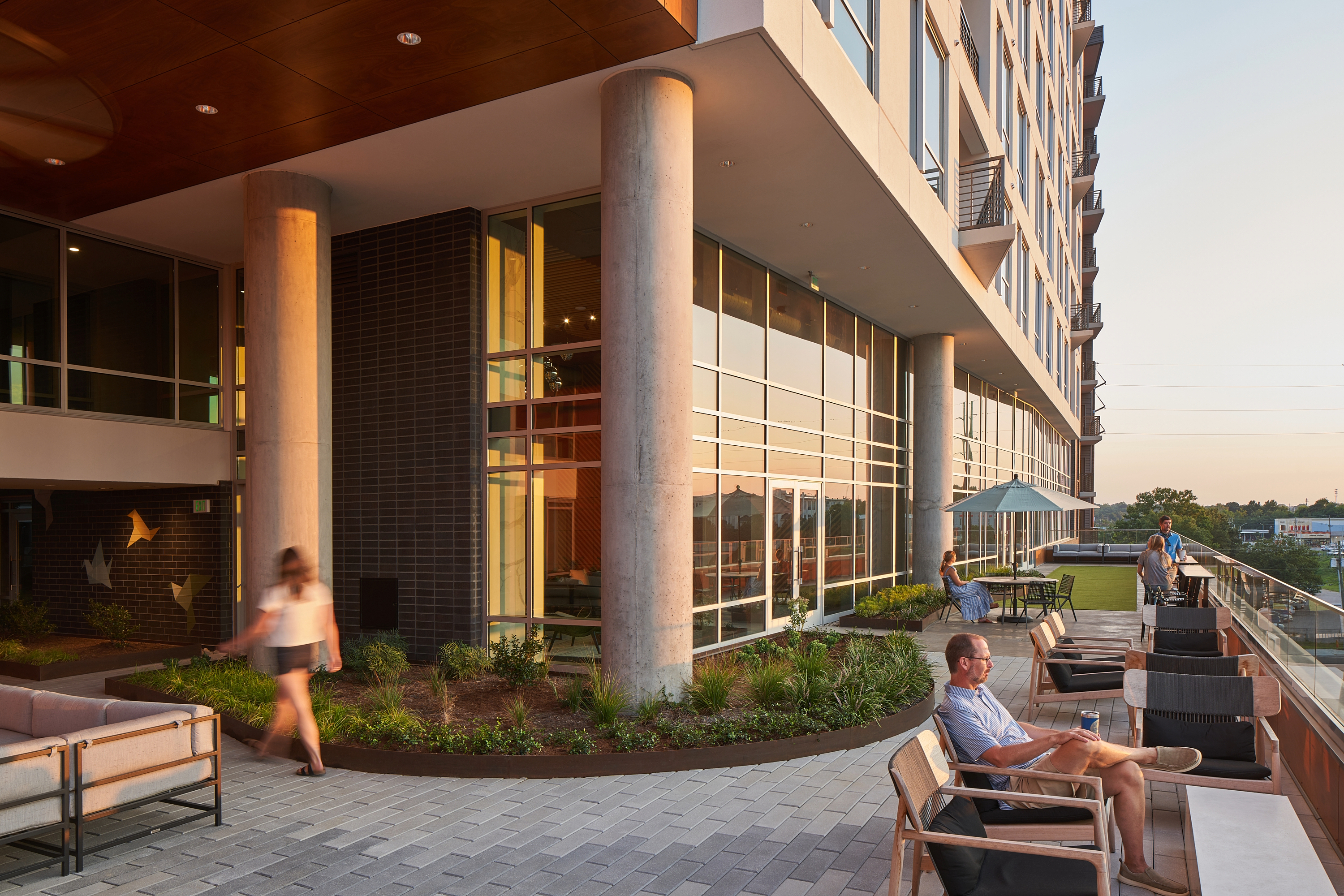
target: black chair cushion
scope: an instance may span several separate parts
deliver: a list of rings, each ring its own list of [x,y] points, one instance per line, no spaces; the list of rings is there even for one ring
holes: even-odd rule
[[[1218,650],[1205,650],[1201,651],[1181,650],[1175,650],[1155,648],[1155,652],[1161,655],[1180,656],[1202,658],[1214,658],[1224,655]]]
[[[1159,653],[1193,656],[1221,656],[1221,652],[1217,632],[1182,632],[1157,630],[1154,636],[1154,652]]]
[[[1186,774],[1219,778],[1246,780],[1269,780],[1272,776],[1272,771],[1268,768],[1255,762],[1221,759],[1213,759],[1205,758],[1201,764]]]
[[[1089,655],[1085,658],[1081,653],[1056,651],[1059,658],[1074,659],[1087,659],[1093,662],[1109,661],[1112,665],[1080,666],[1072,668],[1080,670],[1086,670],[1086,674],[1096,674],[1112,672],[1119,672],[1123,673],[1125,669],[1123,656],[1103,656]],[[1075,643],[1073,639],[1068,637],[1058,638],[1058,644],[1071,644]]]
[[[1095,867],[1088,861],[990,850],[983,864],[978,885],[966,896],[1097,896],[1097,880]],[[959,892],[949,889],[950,896],[960,896]]]
[[[1255,723],[1247,721],[1217,722],[1193,722],[1156,715],[1150,712],[1144,712],[1144,746],[1183,746],[1197,748],[1205,757],[1206,763],[1212,760],[1227,760],[1254,764],[1256,760],[1255,739]]]
[[[989,810],[980,809],[980,818],[983,824],[1042,824],[1091,823],[1093,819],[1092,813],[1086,809],[1074,807],[1058,806],[1040,809],[1017,808],[1010,810],[999,809],[996,801],[976,799],[978,809],[982,802],[995,802],[994,808]]]
[[[1063,687],[1059,680],[1055,679],[1056,688],[1062,693],[1077,693],[1106,690],[1118,690],[1123,688],[1123,671],[1103,673],[1071,674]],[[1047,666],[1052,670],[1061,667],[1058,663]]]
[[[965,896],[975,891],[989,850],[979,848],[933,843],[927,843],[928,848],[941,880],[950,896]],[[964,797],[954,797],[932,820],[928,826],[929,831],[973,837],[986,838],[986,831],[972,802]]]

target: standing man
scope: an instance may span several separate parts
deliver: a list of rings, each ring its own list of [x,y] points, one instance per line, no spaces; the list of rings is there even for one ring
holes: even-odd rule
[[[1100,740],[1097,734],[1077,727],[1064,732],[1016,722],[985,685],[993,663],[987,641],[976,634],[955,634],[946,644],[945,656],[951,675],[937,713],[947,729],[960,761],[979,765],[1101,777],[1104,798],[1114,797],[1114,809],[1125,857],[1119,875],[1119,882],[1165,896],[1186,896],[1189,888],[1159,875],[1145,860],[1143,842],[1146,801],[1141,765],[1177,773],[1190,770],[1202,763],[1202,754],[1196,749],[1184,747],[1129,748]],[[1075,796],[1072,783],[989,773],[990,786],[1015,798],[1000,802],[1001,809],[1048,807],[1031,801],[1031,795]]]
[[[1164,515],[1159,518],[1160,535],[1164,542],[1164,548],[1174,565],[1179,559],[1179,554],[1184,549],[1180,535],[1172,530],[1172,520],[1170,516]]]

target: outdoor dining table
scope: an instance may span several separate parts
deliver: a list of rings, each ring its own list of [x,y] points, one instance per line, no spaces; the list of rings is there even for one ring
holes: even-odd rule
[[[1216,577],[1214,573],[1210,572],[1196,560],[1178,561],[1178,590],[1185,595],[1189,605],[1201,605],[1206,582]]]
[[[998,585],[1012,587],[1013,616],[1005,616],[1005,608],[1001,605],[999,623],[1026,623],[1030,621],[1030,615],[1026,610],[1019,616],[1017,612],[1017,590],[1020,586],[1025,594],[1027,586],[1033,583],[1041,583],[1044,579],[1037,577],[987,576],[976,577],[975,581],[988,585]]]

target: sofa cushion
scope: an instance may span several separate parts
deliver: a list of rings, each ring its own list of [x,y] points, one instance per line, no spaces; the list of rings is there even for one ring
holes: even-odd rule
[[[26,741],[32,739],[32,735],[24,731],[16,731],[5,728],[0,728],[0,745],[4,745]]]
[[[0,764],[0,792],[6,802],[58,790],[61,786],[61,753],[51,753]],[[60,798],[48,798],[37,802],[0,810],[0,836],[61,822]],[[0,746],[0,759],[63,745],[64,739],[57,737],[43,738],[28,738]]]
[[[185,712],[192,718],[200,718],[214,714],[212,709],[201,705],[168,703],[141,701],[119,700],[108,705],[106,713],[106,723],[112,724],[139,719],[168,712]],[[213,726],[208,723],[200,723],[192,726],[193,751],[198,754],[211,751],[214,747]]]
[[[32,700],[37,692],[28,688],[0,685],[0,717],[6,729],[32,735]]]
[[[113,700],[86,698],[42,691],[34,694],[32,706],[32,734],[40,737],[61,736],[73,731],[101,726],[106,723],[106,708]]]
[[[209,778],[213,760],[205,759],[102,785],[97,781],[194,756],[191,744],[192,726],[183,726],[81,748],[82,780],[84,785],[83,810],[86,815],[114,806]],[[187,711],[176,710],[138,719],[71,732],[65,737],[74,754],[76,744],[185,720],[191,717]]]

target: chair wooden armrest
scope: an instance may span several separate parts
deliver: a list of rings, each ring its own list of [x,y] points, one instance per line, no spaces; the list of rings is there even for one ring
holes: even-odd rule
[[[1116,665],[1113,659],[1107,660],[1099,660],[1095,659],[1091,660],[1082,659],[1078,660],[1053,658],[1047,657],[1042,662],[1046,664],[1071,665],[1080,666],[1112,666]]]
[[[1264,717],[1257,717],[1256,722],[1256,745],[1257,761],[1271,769],[1271,778],[1275,794],[1282,794],[1281,783],[1281,751],[1279,739]]]
[[[1029,801],[1033,803],[1046,803],[1062,807],[1086,809],[1098,818],[1103,817],[1104,807],[1099,800],[1071,797],[1051,796],[1035,793],[1025,794],[1006,791],[989,790],[974,788],[956,787],[947,785],[939,789],[939,792],[949,796],[960,796],[968,798],[979,798],[1003,800],[1007,797],[1013,797],[1020,801]]]
[[[948,763],[949,769],[957,771],[969,771],[995,775],[1034,778],[1042,780],[1056,780],[1089,785],[1095,788],[1096,793],[1100,793],[1102,789],[1102,781],[1098,776],[1073,775],[1055,772],[1044,772],[1031,769],[1019,769],[971,764],[965,763]],[[1003,793],[997,790],[992,793]]]
[[[1093,654],[1116,655],[1116,651],[1120,649],[1120,647],[1099,645],[1073,644],[1057,644],[1050,648],[1050,653],[1060,652],[1064,652],[1084,654]]]
[[[1227,655],[1227,636],[1225,630],[1219,629],[1218,632],[1218,640],[1221,653],[1225,656]]]
[[[1057,649],[1065,649],[1077,645],[1085,646],[1093,642],[1114,643],[1123,643],[1132,648],[1134,638],[1114,638],[1087,636],[1079,637],[1068,636],[1072,638],[1072,643],[1061,643],[1057,645]]]

